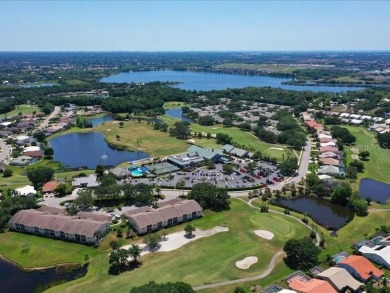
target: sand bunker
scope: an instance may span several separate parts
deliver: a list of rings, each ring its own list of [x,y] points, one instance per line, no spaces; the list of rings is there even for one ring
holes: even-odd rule
[[[247,257],[235,263],[236,267],[240,268],[241,269],[247,269],[252,265],[258,262],[258,258],[254,256],[249,256],[251,257]]]
[[[284,149],[283,148],[273,147],[268,148],[271,150],[278,150],[283,151]]]
[[[351,155],[352,159],[356,160],[360,160],[359,159],[358,155]]]
[[[170,234],[167,235],[164,240],[160,242],[160,246],[157,251],[163,252],[172,251],[178,249],[184,245],[188,243],[202,238],[211,236],[221,232],[226,232],[230,230],[227,227],[217,226],[209,230],[202,230],[198,229],[193,232],[193,237],[189,238],[185,237],[185,232],[183,231]],[[141,256],[150,253],[150,251],[146,249],[141,252]],[[141,243],[139,246],[144,249],[146,245]],[[132,245],[128,245],[120,248],[127,249]]]
[[[256,235],[263,238],[268,240],[272,240],[274,236],[274,234],[272,232],[264,230],[256,230],[254,231]]]

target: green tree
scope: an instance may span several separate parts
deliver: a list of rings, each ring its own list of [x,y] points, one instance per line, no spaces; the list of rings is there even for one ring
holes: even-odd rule
[[[217,144],[231,144],[233,140],[232,137],[226,134],[221,133],[217,133],[216,136]]]
[[[309,237],[306,237],[298,240],[296,239],[291,239],[287,241],[283,249],[286,254],[286,264],[290,267],[294,269],[309,269],[318,264],[318,257],[321,251],[313,242]]]
[[[120,248],[111,252],[109,256],[109,264],[115,267],[119,267],[122,268],[126,266],[127,264],[127,260],[130,255],[130,254],[129,250]]]
[[[187,195],[189,199],[193,199],[201,205],[203,209],[210,209],[214,211],[220,211],[229,209],[230,203],[230,197],[228,194],[226,189],[216,187],[215,185],[208,183],[199,183],[194,185],[191,191]]]
[[[232,127],[233,125],[233,120],[230,118],[226,118],[224,119],[222,124],[227,127]]]
[[[44,132],[40,131],[36,131],[33,135],[34,138],[39,142],[43,142],[46,138],[46,136]]]
[[[3,172],[3,177],[11,177],[13,174],[13,170],[9,168],[5,168]]]
[[[129,251],[129,255],[132,257],[133,261],[137,263],[142,251],[142,250],[139,245],[132,244],[130,248],[128,249]]]
[[[97,165],[95,170],[95,174],[99,177],[103,176],[105,169],[103,165],[99,164],[100,165]]]
[[[205,115],[207,116],[200,117],[199,120],[199,124],[205,126],[210,126],[214,125],[215,121],[215,119],[210,115]]]
[[[78,206],[83,210],[93,205],[94,204],[94,200],[92,195],[92,191],[87,189],[88,190],[83,190],[78,192],[78,197],[74,200],[74,204],[77,206]]]
[[[281,163],[280,163],[278,167],[281,173],[282,174],[286,176],[290,176],[294,174],[296,171],[298,167],[298,162],[297,158],[289,158],[287,159]]]
[[[196,291],[192,289],[191,285],[188,284],[183,282],[169,283],[158,284],[153,281],[151,281],[147,284],[143,285],[139,287],[133,287],[130,292],[131,293],[196,293]]]
[[[47,158],[52,158],[54,154],[54,149],[50,147],[47,147],[44,151],[44,156]]]
[[[331,196],[331,202],[335,204],[346,205],[348,202],[349,197],[352,195],[352,190],[351,186],[347,183],[344,182],[335,188]]]
[[[54,191],[57,197],[58,196],[62,197],[64,196],[71,193],[72,191],[72,186],[70,184],[66,183],[60,183],[55,189]]]
[[[233,292],[234,293],[245,293],[245,290],[244,289],[240,287],[236,287]]]
[[[193,236],[193,232],[196,231],[195,227],[190,224],[189,224],[185,226],[184,230],[186,234],[187,239],[188,238],[192,238]]]
[[[364,160],[368,160],[369,155],[370,157],[370,152],[366,151],[361,151],[358,156],[359,156],[360,159]]]
[[[114,250],[119,249],[121,246],[119,242],[120,241],[113,240],[111,242],[110,240],[110,244],[109,242],[111,248]]]
[[[50,181],[53,177],[54,173],[54,169],[50,167],[45,166],[41,166],[28,170],[27,172],[27,176],[30,181],[31,181],[35,188],[41,188],[45,183]]]
[[[367,202],[363,199],[359,198],[352,201],[351,206],[352,204],[352,208],[356,215],[361,216],[367,216],[368,214],[368,206]]]
[[[223,172],[227,174],[231,174],[234,170],[234,166],[231,164],[224,164],[222,168]]]
[[[363,163],[359,161],[355,160],[349,164],[351,167],[355,167],[357,170],[357,171],[361,173],[364,172],[365,167]]]
[[[154,251],[158,249],[160,245],[161,240],[161,236],[157,233],[153,233],[148,235],[144,238],[144,242],[147,246],[150,251]]]

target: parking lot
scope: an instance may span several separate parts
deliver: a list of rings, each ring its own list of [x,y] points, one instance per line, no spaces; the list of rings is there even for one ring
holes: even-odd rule
[[[198,183],[206,182],[211,183],[221,188],[244,188],[267,185],[271,185],[282,180],[281,176],[278,173],[277,166],[266,162],[258,162],[258,167],[251,173],[247,168],[249,163],[240,163],[239,168],[230,174],[226,174],[222,171],[223,165],[221,164],[216,164],[216,168],[212,170],[209,170],[203,167],[190,172],[179,171],[167,176],[159,178],[147,178],[131,179],[129,183],[134,184],[143,183],[166,187],[176,187],[181,181],[183,187],[187,187],[189,188]]]

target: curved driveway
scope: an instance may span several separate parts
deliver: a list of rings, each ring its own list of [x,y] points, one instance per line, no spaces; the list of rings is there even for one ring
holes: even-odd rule
[[[41,124],[41,125],[37,128],[41,130],[47,127],[49,123],[50,119],[54,118],[56,116],[60,113],[61,109],[59,106],[55,106],[54,110],[53,111]]]
[[[0,154],[0,162],[2,162],[6,161],[11,151],[10,147],[4,142],[5,141],[0,140],[0,147],[2,151]]]

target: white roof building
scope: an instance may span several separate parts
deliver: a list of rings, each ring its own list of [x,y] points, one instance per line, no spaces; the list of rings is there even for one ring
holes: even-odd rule
[[[328,142],[324,143],[320,143],[321,148],[322,147],[329,146],[336,146],[336,143],[334,142]]]
[[[361,116],[362,115],[352,114],[348,117],[354,119],[359,119]]]
[[[386,267],[388,269],[390,269],[390,246],[386,246],[378,245],[373,247],[363,246],[359,249],[359,251],[363,256],[372,261],[376,263]]]
[[[39,151],[41,150],[39,146],[29,146],[24,148],[24,152],[28,152]]]
[[[365,120],[370,120],[373,118],[371,116],[363,115],[360,117],[360,119]]]
[[[37,192],[36,191],[33,186],[29,185],[28,185],[21,188],[15,189],[15,190],[19,196],[22,196],[31,197],[35,196]]]
[[[362,123],[364,121],[362,120],[356,119],[352,119],[350,122],[353,124],[357,125]]]
[[[342,113],[341,112],[340,117],[349,117],[350,115],[350,113]]]

